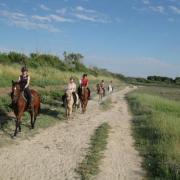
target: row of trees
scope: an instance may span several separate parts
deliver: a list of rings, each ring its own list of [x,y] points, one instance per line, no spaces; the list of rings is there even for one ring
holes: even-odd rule
[[[135,83],[135,84],[139,83],[141,84],[146,83],[150,84],[151,83],[169,84],[173,84],[180,85],[180,77],[172,78],[161,76],[149,76],[146,78],[141,78],[131,77],[127,77],[125,78],[127,82],[131,83]]]
[[[155,81],[169,83],[173,83],[180,84],[180,77],[177,77],[173,79],[173,78],[166,77],[162,76],[149,76],[148,75],[147,80],[151,81]]]
[[[32,53],[28,56],[24,54],[15,52],[10,52],[8,53],[0,53],[0,63],[3,64],[13,64],[13,63],[22,65],[26,65],[29,67],[35,68],[47,66],[48,67],[52,67],[58,69],[62,71],[81,72],[85,72],[89,74],[91,74],[95,76],[102,75],[112,76],[121,79],[125,78],[124,77],[123,75],[110,72],[108,70],[95,67],[88,68],[88,67],[84,65],[83,60],[83,55],[79,53],[69,53],[65,52],[63,53],[63,57],[61,58],[58,56],[53,55],[49,54]]]

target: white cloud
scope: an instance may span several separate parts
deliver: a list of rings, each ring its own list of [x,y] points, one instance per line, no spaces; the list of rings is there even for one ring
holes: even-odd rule
[[[56,13],[63,15],[65,15],[66,11],[67,13],[67,8],[63,8],[56,10]]]
[[[169,6],[170,9],[176,14],[180,14],[180,8],[178,8],[175,6]]]
[[[50,24],[41,23],[33,21],[33,18],[30,17],[25,14],[17,12],[12,12],[5,10],[1,11],[0,12],[0,16],[4,18],[9,25],[14,25],[18,27],[21,27],[25,29],[43,29],[47,30],[51,32],[58,32],[59,30],[52,25]],[[35,17],[39,19],[39,21],[42,21],[42,17],[38,16]]]
[[[34,15],[33,14],[32,19],[37,20],[42,22],[45,21],[51,22],[51,18],[47,16],[44,16]]]
[[[88,9],[81,6],[77,6],[76,8],[72,9],[72,13],[71,14],[77,18],[81,20],[93,22],[108,23],[112,22],[111,21],[111,18],[107,15],[100,12],[96,11],[92,9]]]
[[[14,20],[16,21],[12,21],[13,24],[19,27],[23,27],[23,28],[28,30],[33,29],[44,29],[49,31],[50,32],[57,32],[60,30],[51,25],[47,24],[32,22],[28,20],[24,21]]]
[[[143,4],[150,4],[150,1],[148,0],[142,0]]]
[[[93,17],[88,16],[83,14],[73,14],[79,19],[93,22],[96,22],[96,19]]]
[[[32,18],[32,19],[37,20],[43,22],[47,21],[48,22],[73,22],[73,20],[68,18],[63,17],[55,14],[51,14],[46,16],[33,15]]]
[[[51,9],[49,8],[43,4],[40,4],[39,6],[42,10],[49,11]]]
[[[152,11],[157,12],[163,14],[165,12],[165,8],[162,6],[151,6],[149,7]]]
[[[58,15],[52,14],[48,16],[53,20],[57,22],[71,22],[74,20],[60,16]]]

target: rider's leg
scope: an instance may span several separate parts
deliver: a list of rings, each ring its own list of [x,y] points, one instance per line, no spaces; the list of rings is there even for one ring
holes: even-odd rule
[[[73,97],[74,101],[74,106],[77,102],[77,99],[76,92],[72,92]]]
[[[89,88],[90,87],[87,87],[88,91],[88,97],[90,100],[91,96],[91,92]]]
[[[24,89],[24,91],[27,95],[27,100],[28,100],[27,104],[29,108],[32,108],[32,97],[31,92],[29,88],[30,87],[28,87]]]

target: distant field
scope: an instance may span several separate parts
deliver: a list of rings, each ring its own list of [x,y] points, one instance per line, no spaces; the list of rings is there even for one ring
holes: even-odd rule
[[[176,88],[154,87],[143,87],[134,92],[129,94],[127,98],[132,112],[134,114],[133,123],[133,131],[135,136],[136,142],[136,146],[140,153],[144,158],[143,166],[148,170],[148,175],[149,179],[180,179],[180,101],[180,90]]]

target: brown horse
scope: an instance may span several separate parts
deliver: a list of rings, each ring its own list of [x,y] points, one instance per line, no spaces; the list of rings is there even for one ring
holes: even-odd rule
[[[99,101],[101,102],[103,97],[105,93],[104,92],[104,88],[103,90],[102,86],[99,85],[101,84],[97,84],[96,89],[97,87],[97,93],[99,96]]]
[[[79,92],[79,97],[81,102],[82,112],[85,113],[86,112],[87,104],[88,104],[89,92],[87,88],[86,87],[82,87],[80,94]]]
[[[21,132],[21,125],[22,117],[25,111],[29,111],[29,112],[31,116],[31,127],[33,130],[37,116],[39,114],[40,110],[40,97],[36,91],[35,90],[31,90],[32,98],[32,109],[29,110],[27,106],[27,101],[24,95],[23,91],[21,91],[21,87],[20,83],[12,81],[12,91],[11,96],[14,113],[16,117],[16,125],[14,134],[14,138],[16,135],[19,127],[19,132]]]

